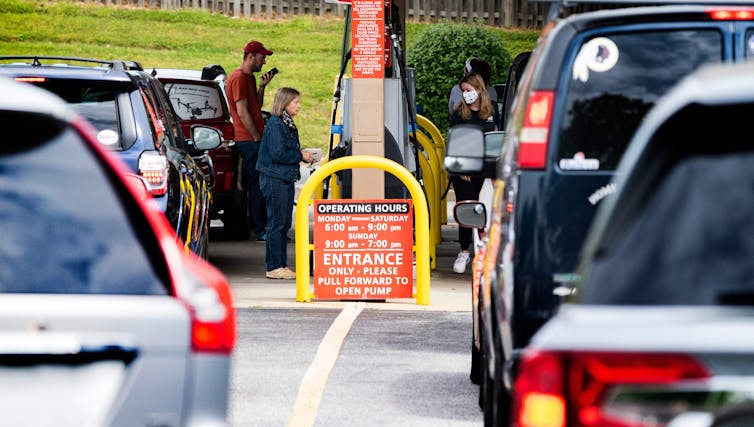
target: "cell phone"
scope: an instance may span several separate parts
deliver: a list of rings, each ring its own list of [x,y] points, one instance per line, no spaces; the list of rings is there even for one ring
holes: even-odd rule
[[[269,73],[271,76],[275,75],[280,71],[276,68],[272,68],[269,72]]]

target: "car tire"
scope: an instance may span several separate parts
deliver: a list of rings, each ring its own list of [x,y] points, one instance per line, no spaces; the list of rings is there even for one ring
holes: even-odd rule
[[[481,380],[481,353],[480,349],[476,347],[474,338],[479,332],[480,338],[480,346],[481,344],[481,334],[483,329],[479,323],[472,322],[471,352],[470,381],[474,384],[479,385]],[[477,312],[478,312],[477,316],[478,322],[481,322],[481,314],[478,306]]]
[[[471,359],[470,380],[473,384],[478,385],[480,384],[480,353],[479,349],[477,349],[472,335],[471,352]]]
[[[487,380],[489,376],[487,357],[483,341],[482,340],[480,351],[480,373],[479,377],[480,381],[478,399],[478,405],[485,415],[485,426],[489,424],[486,418],[487,411],[486,411],[489,383]]]
[[[491,412],[493,425],[506,427],[510,425],[510,416],[512,401],[510,392],[505,387],[503,380],[503,362],[496,367],[494,378],[492,381],[492,395],[490,400],[492,404]],[[499,334],[495,334],[495,348],[502,352],[502,347],[499,341]],[[498,360],[506,360],[501,353]]]

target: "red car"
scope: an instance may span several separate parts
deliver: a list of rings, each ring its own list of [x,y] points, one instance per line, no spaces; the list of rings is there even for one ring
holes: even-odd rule
[[[225,71],[220,65],[207,65],[202,71],[178,69],[153,69],[152,74],[161,81],[177,115],[184,134],[189,136],[191,127],[195,125],[204,125],[214,127],[222,132],[224,141],[220,147],[209,151],[209,157],[195,159],[206,171],[211,181],[213,200],[210,218],[222,220],[226,237],[241,240],[248,239],[250,234],[248,218],[248,194],[241,164],[242,160],[235,146],[233,124],[225,93]]]

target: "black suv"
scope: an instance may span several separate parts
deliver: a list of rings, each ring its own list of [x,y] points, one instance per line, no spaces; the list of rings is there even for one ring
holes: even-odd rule
[[[150,72],[162,83],[175,110],[184,133],[193,126],[199,124],[214,127],[223,133],[223,145],[209,152],[213,171],[212,182],[213,202],[210,219],[221,219],[226,237],[237,240],[246,240],[250,237],[248,197],[247,185],[242,166],[242,159],[235,145],[233,123],[225,92],[226,72],[220,65],[208,65],[201,70],[179,69],[154,69]]]
[[[504,146],[498,162],[491,224],[483,272],[480,307],[482,360],[481,396],[487,425],[507,422],[511,386],[520,353],[535,332],[554,314],[564,294],[568,294],[577,276],[574,269],[585,236],[599,203],[616,190],[610,180],[630,138],[656,100],[683,77],[704,64],[743,61],[754,54],[754,10],[736,2],[725,5],[713,4],[641,6],[579,13],[552,20],[545,26],[522,77],[507,125]],[[468,157],[484,158],[483,146],[474,152],[459,146],[465,142],[449,140],[447,150]],[[470,173],[482,163],[457,161],[453,173]]]
[[[218,130],[199,125],[192,129],[192,139],[185,139],[171,104],[160,82],[142,69],[139,63],[131,61],[87,59],[83,58],[31,56],[0,56],[0,74],[44,88],[60,96],[95,127],[99,143],[111,150],[135,172],[146,179],[155,202],[164,213],[187,250],[206,258],[208,241],[211,194],[203,172],[194,160],[194,156],[201,157],[205,151],[219,146],[222,138]],[[194,132],[204,134],[205,138],[194,138]]]

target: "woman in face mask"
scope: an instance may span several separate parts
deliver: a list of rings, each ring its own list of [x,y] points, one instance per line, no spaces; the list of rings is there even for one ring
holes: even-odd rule
[[[483,80],[478,74],[473,73],[463,77],[459,83],[462,93],[462,100],[456,104],[451,119],[451,127],[458,124],[473,124],[478,126],[485,132],[496,131],[499,120],[497,106],[490,98]],[[451,176],[450,180],[454,189],[456,201],[469,200],[478,200],[480,191],[484,182],[482,176]],[[472,242],[472,229],[463,227],[458,227],[460,250],[453,265],[453,271],[460,274],[464,272],[471,259],[469,248]]]
[[[479,74],[473,73],[463,77],[459,83],[462,93],[462,100],[456,104],[451,119],[450,126],[463,123],[479,125],[481,129],[485,132],[493,131],[497,130],[498,116],[497,106],[490,98],[483,80]]]

